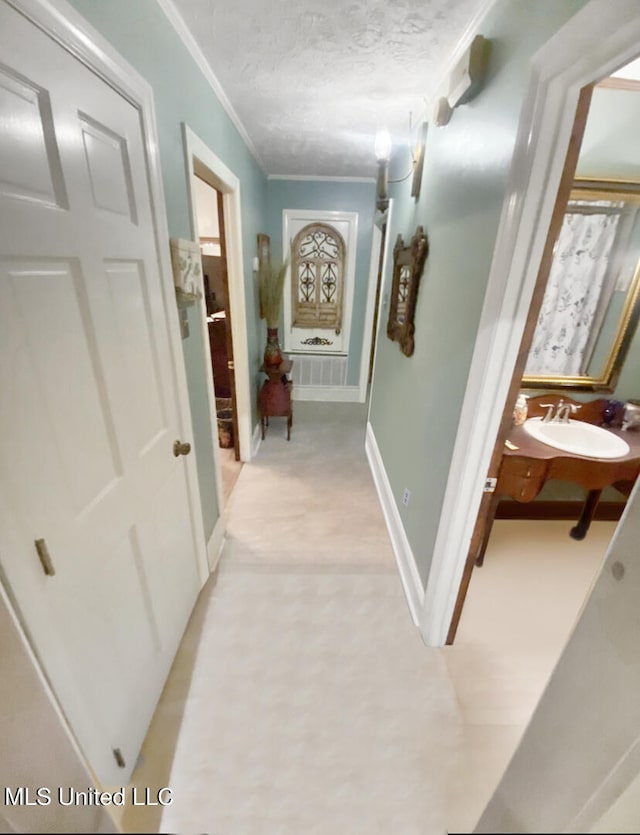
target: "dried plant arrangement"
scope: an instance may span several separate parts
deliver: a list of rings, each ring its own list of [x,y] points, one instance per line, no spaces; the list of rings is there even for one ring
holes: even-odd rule
[[[260,311],[260,318],[265,319],[268,328],[274,328],[278,326],[283,296],[283,291],[286,274],[290,259],[288,255],[280,265],[267,260],[260,264],[258,272],[258,280]]]

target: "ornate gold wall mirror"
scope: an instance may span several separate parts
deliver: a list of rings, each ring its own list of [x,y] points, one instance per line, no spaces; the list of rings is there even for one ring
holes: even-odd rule
[[[595,391],[613,391],[638,322],[640,310],[640,183],[599,180],[576,180],[565,213],[561,230],[556,241],[544,296],[522,382],[523,388],[572,389]]]
[[[422,226],[418,226],[410,244],[405,246],[402,236],[398,235],[394,250],[394,261],[387,334],[390,339],[398,342],[403,353],[410,357],[414,351],[414,335],[415,329],[414,318],[418,287],[428,252],[428,241]]]

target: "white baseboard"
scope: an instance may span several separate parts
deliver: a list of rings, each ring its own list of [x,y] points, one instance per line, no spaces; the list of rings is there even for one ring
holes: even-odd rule
[[[261,426],[259,422],[254,428],[252,437],[251,452],[251,457],[254,458],[257,454],[258,451],[261,444],[262,436]]]
[[[364,402],[361,392],[360,386],[336,386],[306,385],[294,384],[292,393],[294,401],[313,401],[336,402]]]
[[[226,522],[223,514],[218,518],[211,536],[207,544],[207,556],[210,573],[212,573],[216,568],[220,559],[225,540],[225,536]]]
[[[367,423],[365,447],[370,467],[384,516],[409,608],[415,625],[419,626],[419,619],[423,606],[425,593],[417,568],[414,556],[405,532],[374,434],[371,424]]]

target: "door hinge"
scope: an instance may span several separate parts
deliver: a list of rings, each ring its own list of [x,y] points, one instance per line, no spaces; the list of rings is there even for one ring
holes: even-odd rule
[[[234,370],[234,361],[232,360],[228,360],[227,364],[228,370]]]
[[[112,749],[115,760],[119,768],[126,768],[126,763],[122,753],[119,748],[114,748],[116,749]]]
[[[56,572],[45,540],[43,539],[35,540],[35,546],[45,575],[50,576],[54,576]]]
[[[491,477],[486,479],[483,491],[485,493],[494,493],[496,489],[497,481],[497,477]]]

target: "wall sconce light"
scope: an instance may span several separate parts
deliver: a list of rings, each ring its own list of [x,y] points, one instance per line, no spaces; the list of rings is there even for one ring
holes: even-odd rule
[[[384,211],[387,207],[388,203],[387,193],[388,183],[388,171],[392,148],[392,142],[389,132],[385,129],[378,131],[375,138],[374,147],[374,151],[378,165],[378,172],[376,189],[377,207],[380,211]]]
[[[377,208],[382,211],[387,208],[388,202],[387,191],[389,182],[396,183],[406,181],[412,174],[411,197],[419,198],[423,167],[428,122],[422,122],[418,133],[418,137],[415,145],[411,152],[411,168],[408,174],[400,179],[388,180],[389,165],[392,148],[390,133],[385,129],[378,131],[375,138],[374,147],[375,156],[378,163],[378,174],[376,191],[377,201]],[[411,138],[411,119],[410,119],[409,134]]]
[[[417,199],[420,194],[421,182],[423,169],[428,123],[423,121],[419,130],[417,142],[412,154],[412,165],[413,175],[411,191],[411,196]]]

